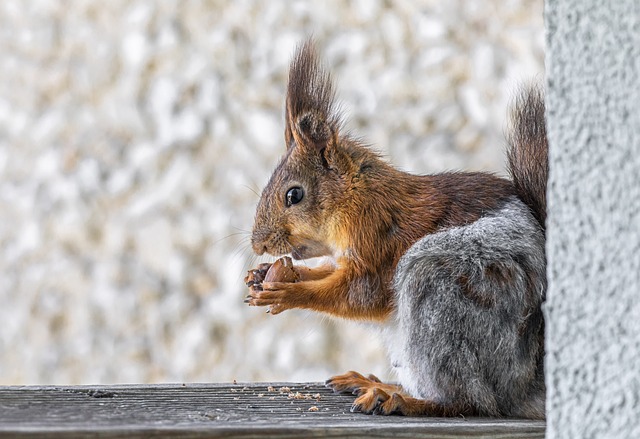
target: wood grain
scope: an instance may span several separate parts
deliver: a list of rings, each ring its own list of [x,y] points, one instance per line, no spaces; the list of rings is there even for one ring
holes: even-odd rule
[[[545,423],[540,421],[469,418],[444,419],[423,417],[419,418],[373,416],[349,412],[353,396],[335,394],[321,384],[264,383],[260,384],[199,384],[90,386],[0,387],[0,436],[43,437],[125,437],[130,438],[153,437],[194,438],[211,437],[252,438],[264,437],[289,438],[296,437],[433,438],[544,438]]]

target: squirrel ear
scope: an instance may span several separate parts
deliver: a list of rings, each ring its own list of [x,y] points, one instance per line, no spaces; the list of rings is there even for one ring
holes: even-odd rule
[[[324,155],[327,147],[334,145],[335,134],[334,131],[323,115],[315,111],[309,111],[298,116],[292,131],[293,137],[296,143],[304,147],[310,148]]]

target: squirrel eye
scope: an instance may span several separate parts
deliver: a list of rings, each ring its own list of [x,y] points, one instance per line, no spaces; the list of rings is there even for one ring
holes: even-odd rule
[[[303,191],[301,187],[294,187],[290,189],[289,189],[286,194],[286,203],[287,207],[289,207],[294,204],[298,204],[303,198]]]

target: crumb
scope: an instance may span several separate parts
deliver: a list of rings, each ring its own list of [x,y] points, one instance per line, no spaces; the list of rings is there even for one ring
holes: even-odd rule
[[[296,411],[302,411],[302,408],[298,407],[297,406]]]
[[[238,397],[234,397],[233,400],[236,401],[240,400],[240,398]]]
[[[308,411],[315,412],[319,411],[319,408],[316,406],[311,406],[308,410]]]
[[[260,393],[256,396],[260,397],[260,398],[264,396],[264,394],[262,393]]]
[[[232,389],[229,390],[233,393],[237,393],[238,392],[237,389],[230,388]]]
[[[318,393],[317,393],[312,396],[312,397],[317,400],[320,400],[321,399],[321,395]]]
[[[287,393],[291,392],[291,389],[290,388],[285,386],[286,387],[280,387],[279,390],[280,393]]]
[[[235,378],[233,381],[234,386],[236,383],[237,385],[237,382]]]
[[[274,392],[277,390],[272,386],[268,386],[267,389],[268,392]]]
[[[247,388],[246,386],[242,388],[243,393],[245,390],[248,390],[248,386]]]
[[[269,400],[275,400],[275,397],[271,396],[273,397],[269,397]]]

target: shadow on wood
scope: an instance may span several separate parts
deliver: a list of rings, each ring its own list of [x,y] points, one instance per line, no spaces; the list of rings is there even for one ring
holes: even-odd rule
[[[406,438],[544,438],[545,423],[540,421],[473,418],[383,417],[350,412],[353,396],[335,394],[321,384],[276,383],[272,384],[213,384],[92,386],[0,387],[0,436],[47,437],[167,437],[188,438],[211,437],[251,438],[266,437],[353,437],[372,438],[383,437]]]

